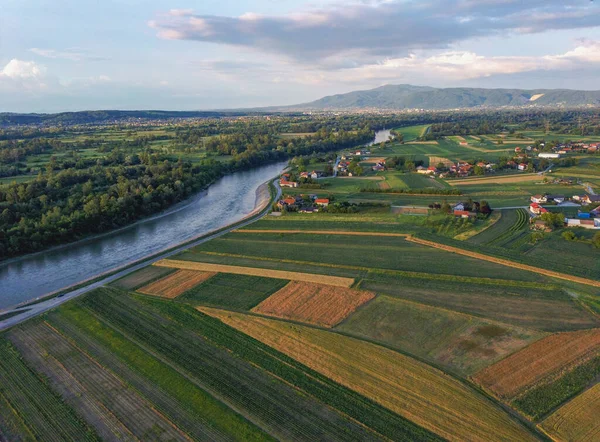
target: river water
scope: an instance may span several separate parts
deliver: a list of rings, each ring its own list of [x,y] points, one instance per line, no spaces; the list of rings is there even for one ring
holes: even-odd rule
[[[387,130],[386,129],[378,131],[375,134],[375,139],[371,143],[367,144],[367,146],[371,146],[388,140],[391,135],[391,130]]]
[[[159,216],[145,220],[119,231],[32,255],[0,265],[0,309],[15,305],[87,280],[201,235],[239,221],[254,210],[256,201],[256,192],[259,186],[280,173],[287,163],[279,163],[225,176],[199,195],[188,204]]]

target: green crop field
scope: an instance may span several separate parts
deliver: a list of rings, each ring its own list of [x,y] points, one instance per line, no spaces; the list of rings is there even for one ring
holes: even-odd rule
[[[468,315],[386,296],[379,296],[342,322],[336,329],[355,336],[382,343],[428,360],[464,375],[469,375],[540,338],[545,335],[539,332],[520,328],[496,322],[490,322]]]
[[[59,395],[48,386],[44,378],[29,368],[16,350],[3,336],[0,340],[0,348],[2,356],[0,360],[0,407],[3,411],[0,422],[4,421],[8,423],[7,428],[18,435],[16,439],[20,438],[34,440],[41,440],[52,434],[57,440],[74,441],[99,440],[94,430],[88,426],[74,410],[62,401]],[[4,425],[0,429],[0,436],[4,431]]]
[[[596,382],[600,374],[600,357],[597,357],[579,366],[546,384],[532,388],[523,395],[516,398],[512,403],[515,407],[531,418],[536,420],[541,418],[569,399],[580,393],[585,389]]]
[[[469,239],[468,241],[474,244],[495,244],[500,245],[509,241],[517,236],[521,235],[524,233],[529,217],[527,213],[524,209],[520,209],[516,210],[505,210],[501,211],[501,217],[499,221],[481,233]]]
[[[65,330],[79,330],[74,338],[87,348],[95,349],[93,354],[104,364],[124,367],[116,361],[108,362],[106,350],[110,350],[109,357],[124,361],[128,369],[134,370],[139,383],[148,378],[171,399],[172,408],[163,410],[179,428],[184,428],[199,440],[213,434],[238,440],[311,439],[321,437],[331,440],[399,439],[418,440],[437,440],[433,434],[261,343],[184,304],[125,294],[114,289],[103,289],[92,293],[51,315],[50,321]],[[196,412],[200,422],[209,426],[204,437],[185,426],[195,424],[185,419]],[[182,414],[175,404],[189,402],[196,408]],[[205,388],[211,395],[202,394]],[[216,400],[214,396],[222,398],[223,402]],[[157,319],[162,326],[156,326]]]
[[[404,127],[397,128],[396,130],[402,133],[404,137],[404,141],[409,141],[414,140],[425,135],[430,125],[426,124],[427,125],[420,125]]]
[[[466,282],[430,279],[402,278],[395,278],[391,276],[370,274],[367,279],[361,283],[361,288],[383,294],[464,313],[507,323],[526,328],[551,331],[574,330],[594,327],[600,325],[599,320],[581,308],[566,293],[551,286],[546,287],[542,284],[520,285],[508,280],[495,280],[483,285],[481,281]]]
[[[261,267],[262,258],[278,260],[291,260],[299,263],[314,264],[324,264],[419,272],[425,269],[431,273],[470,276],[482,276],[522,280],[526,281],[539,280],[539,276],[532,273],[509,268],[488,262],[484,262],[408,242],[402,238],[376,237],[352,237],[346,238],[342,235],[278,234],[232,233],[194,248],[177,258],[204,261],[210,258],[212,262],[218,262],[221,258],[223,264],[227,263],[227,259],[239,257],[250,259],[254,257],[258,258],[253,267]],[[290,254],[291,248],[295,253]]]
[[[250,310],[272,294],[286,285],[288,281],[284,280],[244,275],[226,274],[221,273],[212,277],[206,281],[181,295],[178,300],[190,303],[194,305],[202,305],[244,310]]]

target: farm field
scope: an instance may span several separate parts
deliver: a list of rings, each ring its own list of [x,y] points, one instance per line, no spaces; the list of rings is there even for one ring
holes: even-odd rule
[[[269,345],[326,376],[359,393],[364,395],[449,440],[536,440],[529,431],[515,421],[504,411],[496,408],[485,398],[458,381],[427,365],[383,347],[325,331],[286,323],[281,321],[204,308],[203,311]]]
[[[402,133],[405,141],[411,141],[423,136],[427,131],[430,125],[426,124],[427,125],[420,125],[404,127],[397,128],[396,130]]]
[[[502,398],[510,399],[539,382],[545,378],[561,371],[571,369],[594,357],[600,355],[600,329],[592,329],[573,332],[555,334],[534,343],[526,348],[491,366],[481,371],[474,376],[474,380],[485,388]]]
[[[185,270],[178,270],[178,271],[147,285],[140,288],[137,291],[144,294],[152,295],[171,299],[177,297],[188,290],[209,279],[215,275],[215,273],[207,272],[200,272]]]
[[[364,399],[357,393],[336,384],[305,366],[186,305],[156,298],[131,296],[120,293],[99,292],[86,297],[81,302],[83,309],[96,317],[151,354],[167,361],[177,372],[185,371],[186,378],[205,389],[254,423],[246,431],[254,430],[254,437],[285,439],[311,439],[318,436],[328,439],[358,440],[369,439],[380,439],[382,435],[422,440],[433,440],[428,431]],[[154,323],[158,318],[161,324],[159,329]],[[246,440],[242,433],[235,438]],[[234,434],[235,429],[231,428],[227,433]],[[362,428],[357,421],[367,426]]]
[[[19,329],[11,331],[9,338],[19,350],[29,364],[48,378],[52,386],[65,397],[73,408],[78,410],[87,422],[91,422],[100,436],[104,439],[114,437],[121,439],[133,436],[141,439],[148,437],[163,440],[186,440],[185,434],[159,413],[144,399],[126,386],[119,378],[99,365],[50,326],[44,323],[28,326],[26,331]]]
[[[347,241],[343,235],[277,234],[255,234],[231,233],[213,241],[206,243],[180,255],[178,259],[185,261],[218,262],[226,265],[231,263],[230,259],[241,258],[256,261],[255,267],[261,267],[265,261],[272,260],[282,263],[289,261],[293,263],[338,266],[349,266],[370,269],[384,269],[417,272],[423,271],[423,263],[427,262],[428,273],[464,276],[479,276],[483,274],[492,274],[497,278],[517,279],[525,281],[539,280],[538,276],[530,272],[521,271],[467,257],[452,255],[445,251],[412,243],[403,238],[373,237],[353,237]],[[198,268],[197,270],[219,271],[214,267]],[[318,259],[315,259],[314,246],[319,248]],[[290,248],[295,250],[292,258],[289,253]],[[299,279],[292,276],[285,279]]]
[[[40,376],[29,368],[11,343],[3,337],[0,340],[0,347],[2,354],[0,361],[0,408],[1,412],[0,423],[5,424],[0,427],[0,433],[7,436],[16,433],[17,437],[30,440],[41,439],[50,434],[54,435],[58,440],[74,441],[95,441],[100,439],[95,431],[83,421],[81,417],[68,405],[63,402],[58,394],[52,390]]]
[[[223,273],[218,273],[210,279],[188,291],[179,298],[179,300],[195,305],[203,305],[245,310],[250,310],[266,298],[286,285],[289,282],[286,280],[255,276]]]
[[[164,267],[148,266],[117,280],[111,284],[111,286],[127,290],[133,290],[155,281],[175,272],[177,270]]]
[[[292,281],[251,310],[255,313],[309,323],[325,327],[333,327],[350,315],[358,308],[375,297],[374,293],[317,284],[303,283]]]
[[[501,246],[506,243],[523,234],[529,220],[529,216],[523,208],[516,210],[508,210],[498,211],[500,218],[494,225],[475,236],[469,238],[469,242],[480,245],[484,244]]]
[[[391,276],[370,274],[361,284],[361,288],[390,296],[464,313],[482,318],[503,322],[521,327],[547,331],[560,331],[590,328],[600,325],[598,320],[575,303],[572,298],[556,288],[533,284],[529,286],[521,285],[509,280],[491,280],[486,284],[481,280],[466,281],[438,280],[431,278],[401,278],[402,284]]]
[[[595,386],[577,397],[559,409],[541,424],[542,428],[555,439],[561,441],[590,441],[598,439],[600,432],[600,423],[597,418],[600,414],[600,384],[596,384]]]
[[[321,275],[314,275],[305,273],[269,270],[256,268],[214,264],[181,260],[174,260],[166,259],[158,262],[156,265],[179,269],[193,270],[255,276],[266,276],[277,279],[290,280],[294,280],[319,283],[342,287],[349,287],[354,283],[354,279],[340,277]]]
[[[384,296],[378,296],[375,300],[349,316],[336,330],[382,343],[428,360],[464,375],[468,375],[514,352],[543,337],[543,333],[531,330],[523,329],[497,322],[492,322],[464,314]]]

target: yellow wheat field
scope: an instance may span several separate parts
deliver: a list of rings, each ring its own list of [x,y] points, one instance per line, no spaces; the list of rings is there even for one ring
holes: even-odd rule
[[[214,276],[217,273],[211,272],[206,272],[186,270],[180,270],[170,275],[136,290],[141,293],[172,299],[177,297],[186,291]]]
[[[600,440],[600,384],[596,384],[595,386],[575,398],[559,409],[542,423],[541,426],[554,440],[563,441],[596,441]]]
[[[351,287],[354,283],[354,279],[342,277],[275,270],[256,268],[216,264],[188,261],[164,259],[153,264],[157,266],[190,270],[209,272],[237,274],[266,277],[278,279],[301,281],[343,287]]]
[[[458,441],[525,441],[536,440],[531,433],[510,417],[505,411],[496,407],[481,395],[452,377],[432,367],[396,352],[377,345],[331,332],[272,319],[214,309],[199,307],[200,311],[204,312],[286,354],[316,371],[449,440]]]

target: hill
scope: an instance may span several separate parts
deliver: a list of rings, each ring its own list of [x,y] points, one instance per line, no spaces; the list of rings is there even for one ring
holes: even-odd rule
[[[406,85],[386,85],[378,88],[328,96],[312,102],[280,108],[280,110],[294,110],[361,109],[369,108],[388,109],[425,109],[436,110],[462,108],[493,108],[509,106],[553,106],[572,107],[590,105],[600,105],[600,91],[581,91],[560,89],[554,90],[487,89],[471,88],[440,88]]]

